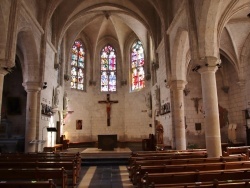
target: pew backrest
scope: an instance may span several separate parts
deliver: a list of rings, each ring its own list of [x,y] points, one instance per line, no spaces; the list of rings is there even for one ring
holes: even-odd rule
[[[44,169],[46,168],[40,169],[37,168],[33,169],[16,169],[12,168],[14,169],[0,169],[0,181],[17,180],[24,180],[31,181],[29,180],[36,181],[52,179],[55,183],[60,185],[62,188],[66,188],[67,187],[68,179],[67,173],[65,169],[63,168],[50,168]]]

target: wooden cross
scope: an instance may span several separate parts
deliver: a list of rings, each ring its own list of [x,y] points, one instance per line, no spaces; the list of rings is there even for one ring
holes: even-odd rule
[[[107,126],[110,126],[110,121],[111,117],[110,119],[111,109],[111,104],[114,103],[118,103],[118,101],[116,100],[111,101],[110,98],[110,94],[107,94],[107,100],[103,101],[98,101],[98,103],[105,103],[106,105],[107,119]]]
[[[201,98],[195,97],[197,98],[194,98],[190,99],[194,101],[194,105],[196,109],[197,114],[198,114],[199,104],[199,100],[203,99]]]

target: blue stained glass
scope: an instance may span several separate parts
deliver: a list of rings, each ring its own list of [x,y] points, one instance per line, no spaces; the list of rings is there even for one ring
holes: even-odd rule
[[[101,63],[100,61],[101,67],[101,91],[112,91],[110,92],[116,91],[116,53],[114,49],[111,45],[106,45],[101,51]]]
[[[80,90],[84,90],[84,84],[85,60],[85,51],[83,47],[83,44],[79,41],[75,41],[72,47],[71,64],[71,88]]]
[[[144,50],[142,44],[138,39],[132,46],[131,49],[131,85],[131,89],[132,91],[139,90],[145,87],[145,81],[144,64]]]

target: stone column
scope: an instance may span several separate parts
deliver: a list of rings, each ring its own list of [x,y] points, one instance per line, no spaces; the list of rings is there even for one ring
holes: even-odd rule
[[[198,71],[201,75],[202,93],[203,101],[203,105],[205,112],[205,128],[206,146],[208,157],[218,157],[222,156],[221,145],[220,125],[219,120],[218,100],[217,91],[216,78],[215,74],[218,68],[216,62],[219,60],[216,58],[208,58],[210,59],[206,59],[206,66],[201,67]]]
[[[2,101],[3,89],[4,77],[7,73],[8,75],[8,71],[4,70],[6,69],[0,68],[0,123],[2,118],[1,116],[2,112],[1,113],[2,105]]]
[[[36,140],[36,129],[37,123],[36,125],[37,119],[37,95],[41,88],[39,84],[35,82],[27,82],[22,84],[24,86],[27,93],[26,115],[26,119],[25,138],[25,152],[35,152],[36,146],[34,143],[30,143],[32,140]]]
[[[186,148],[186,141],[185,126],[184,107],[184,95],[183,91],[185,87],[186,83],[186,81],[180,80],[176,80],[171,82],[171,89],[173,92],[173,100],[174,108],[173,106],[174,114],[174,119],[175,137],[176,149],[179,150],[185,150]]]

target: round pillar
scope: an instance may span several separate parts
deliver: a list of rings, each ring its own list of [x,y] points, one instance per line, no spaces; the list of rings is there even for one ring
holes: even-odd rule
[[[199,73],[201,74],[202,92],[203,101],[203,105],[205,112],[205,129],[206,147],[208,155],[208,157],[218,157],[222,156],[221,143],[220,126],[219,119],[218,100],[217,91],[216,78],[215,74],[218,68],[217,66],[209,66],[209,64],[206,65],[208,66],[205,66],[199,69]]]
[[[4,76],[9,73],[9,72],[2,68],[0,70],[0,122],[2,118],[1,115],[2,111],[1,113],[2,105],[2,98],[3,90]]]
[[[176,149],[179,150],[186,150],[186,142],[185,125],[184,106],[184,98],[183,91],[187,82],[182,80],[176,80],[171,82],[171,89],[173,93],[173,100],[174,108],[173,106],[174,123],[175,137],[175,141]]]
[[[22,85],[24,86],[27,93],[26,115],[26,119],[25,136],[25,152],[35,152],[36,146],[34,143],[31,143],[32,140],[36,140],[36,131],[37,113],[37,95],[41,88],[39,84],[34,82],[27,82]]]

